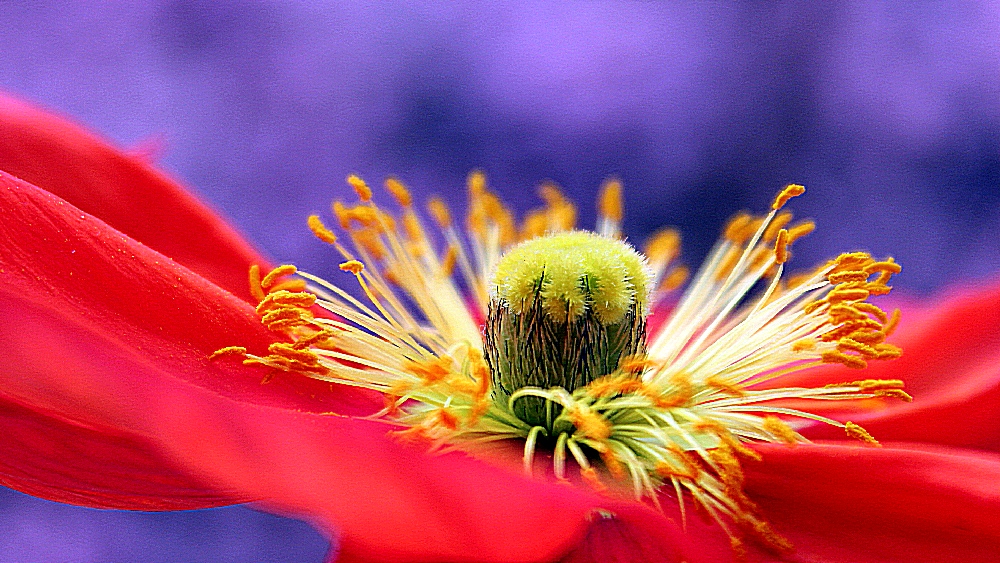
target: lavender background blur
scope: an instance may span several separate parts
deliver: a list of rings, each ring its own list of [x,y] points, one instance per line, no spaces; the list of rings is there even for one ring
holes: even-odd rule
[[[793,180],[810,188],[793,209],[818,220],[819,231],[796,247],[796,262],[806,266],[841,250],[862,249],[895,256],[906,267],[896,286],[912,295],[926,295],[953,282],[994,277],[1000,260],[1000,3],[707,3],[599,2],[553,6],[548,3],[390,3],[377,8],[324,3],[173,1],[111,4],[0,1],[0,87],[66,113],[126,147],[161,138],[167,147],[159,163],[209,201],[273,258],[333,276],[334,257],[303,228],[306,214],[326,209],[330,198],[350,196],[342,180],[353,171],[376,183],[393,172],[421,194],[442,193],[460,207],[465,174],[477,166],[521,212],[535,205],[534,188],[542,178],[556,180],[581,206],[582,225],[592,225],[595,188],[609,174],[622,177],[628,194],[626,228],[635,241],[666,223],[683,228],[686,262],[697,265],[728,215],[742,208],[763,210],[778,187]],[[304,524],[238,508],[165,515],[105,512],[58,506],[10,492],[0,494],[0,561],[321,561],[327,544]]]

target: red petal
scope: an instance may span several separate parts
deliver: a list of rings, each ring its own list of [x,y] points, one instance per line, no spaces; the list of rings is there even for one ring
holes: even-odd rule
[[[127,155],[70,122],[0,93],[0,169],[41,187],[102,220],[116,229],[169,257],[242,298],[250,300],[246,278],[249,264],[265,264],[259,254],[235,231],[183,188],[139,158]]]
[[[906,390],[915,397],[912,403],[879,400],[861,404],[834,403],[799,405],[809,410],[825,406],[824,413],[839,419],[848,419],[861,424],[879,440],[925,442],[965,447],[1000,448],[1000,418],[993,413],[1000,412],[1000,314],[1000,282],[989,286],[968,290],[939,301],[932,308],[904,310],[902,328],[892,341],[904,349],[903,357],[887,362],[872,362],[867,370],[852,370],[834,367],[809,371],[780,381],[775,384],[810,386],[861,379],[900,379],[906,383]],[[812,438],[843,438],[843,430],[818,424],[805,434]]]
[[[262,387],[260,371],[225,361],[207,362],[207,355],[219,347],[236,343],[262,350],[271,339],[246,303],[44,191],[0,174],[0,240],[10,241],[0,246],[0,340],[5,350],[0,399],[9,414],[0,421],[17,442],[0,450],[0,468],[9,484],[42,496],[93,505],[165,508],[214,504],[220,495],[265,499],[272,508],[309,517],[340,536],[343,552],[381,560],[525,561],[554,559],[583,534],[588,512],[608,502],[572,487],[532,481],[460,455],[430,456],[388,438],[383,424],[320,414],[326,410],[359,410],[369,404],[352,391],[289,375]],[[669,523],[656,518],[666,532],[648,541],[670,542]],[[21,456],[21,444],[35,451]]]
[[[763,463],[747,463],[747,492],[758,501],[777,529],[796,544],[796,553],[790,560],[816,562],[963,562],[996,560],[1000,537],[1000,455],[961,449],[906,446],[880,449],[838,444],[796,446],[762,446]]]

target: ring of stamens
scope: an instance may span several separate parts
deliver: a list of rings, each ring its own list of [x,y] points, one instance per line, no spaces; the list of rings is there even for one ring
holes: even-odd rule
[[[813,388],[774,386],[790,374],[831,362],[860,370],[873,361],[899,357],[901,350],[886,341],[899,323],[899,311],[886,312],[868,300],[890,292],[889,280],[901,270],[892,259],[878,260],[863,252],[848,253],[801,275],[785,276],[793,245],[816,227],[811,221],[794,223],[784,206],[805,189],[791,184],[776,196],[770,212],[761,218],[742,213],[734,217],[666,321],[641,348],[580,385],[522,385],[498,395],[480,325],[490,312],[490,277],[501,257],[519,241],[575,229],[576,207],[551,183],[540,188],[545,207],[531,211],[519,224],[477,171],[468,178],[469,206],[465,229],[459,229],[443,201],[432,198],[428,210],[437,230],[429,231],[414,207],[414,198],[398,179],[387,180],[386,188],[400,209],[396,215],[377,205],[371,188],[355,175],[347,179],[361,201],[351,206],[336,201],[332,209],[349,245],[314,215],[307,222],[314,235],[342,255],[341,269],[355,278],[364,300],[335,284],[285,265],[262,276],[258,267],[250,268],[250,288],[263,324],[286,338],[259,355],[236,345],[218,350],[213,358],[242,357],[244,363],[269,367],[265,380],[282,371],[382,393],[385,407],[370,417],[396,425],[398,436],[428,444],[431,449],[459,448],[470,452],[497,440],[521,440],[525,471],[533,472],[539,451],[550,451],[555,478],[570,479],[569,465],[576,464],[580,480],[598,489],[623,487],[658,507],[660,490],[672,490],[686,522],[688,501],[727,531],[737,552],[746,536],[780,551],[791,545],[766,523],[755,504],[743,493],[741,461],[760,458],[746,443],[761,441],[794,444],[807,441],[799,432],[803,424],[824,423],[844,428],[845,434],[873,447],[879,443],[861,427],[788,406],[788,400],[911,399],[900,381],[863,379]],[[644,249],[649,264],[650,305],[680,285],[688,270],[676,264],[681,237],[673,230],[656,232]],[[621,238],[621,183],[611,179],[601,191],[597,237]],[[532,424],[515,414],[520,401],[533,400],[549,411],[550,423]]]

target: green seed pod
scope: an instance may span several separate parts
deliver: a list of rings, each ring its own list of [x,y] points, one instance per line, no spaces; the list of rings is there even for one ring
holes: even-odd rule
[[[486,356],[491,368],[495,398],[503,402],[521,387],[531,386],[543,388],[562,387],[570,392],[616,370],[622,359],[644,352],[649,279],[644,257],[625,242],[588,232],[567,232],[537,238],[518,245],[502,257],[496,268],[486,332]],[[551,430],[551,421],[558,413],[547,412],[543,398],[526,397],[516,401],[514,414],[529,424],[543,426]]]

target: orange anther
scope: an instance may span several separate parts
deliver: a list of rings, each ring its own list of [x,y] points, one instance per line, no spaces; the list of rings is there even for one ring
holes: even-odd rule
[[[370,201],[372,198],[372,191],[362,179],[356,175],[351,174],[347,177],[346,182],[354,189],[361,201],[366,202]]]
[[[771,241],[775,240],[779,231],[785,228],[785,226],[789,223],[793,216],[791,212],[783,212],[776,215],[774,219],[770,223],[764,233],[763,239],[767,241]]]
[[[310,215],[307,219],[308,226],[312,233],[320,240],[329,244],[334,244],[337,239],[336,235],[325,226],[318,215]]]
[[[438,198],[432,198],[428,203],[428,210],[432,217],[441,229],[448,229],[452,223],[450,212],[444,201]]]
[[[281,265],[269,272],[261,281],[261,287],[265,290],[270,288],[282,277],[294,274],[298,271],[294,265]]]
[[[823,353],[821,356],[822,361],[826,363],[839,363],[854,369],[863,369],[868,366],[864,359],[860,357],[846,354],[838,350],[830,350]]]
[[[775,263],[778,264],[782,264],[787,261],[788,257],[789,232],[784,229],[780,229],[778,232],[775,243],[774,251]]]
[[[261,285],[260,266],[256,264],[250,266],[248,275],[249,289],[253,298],[259,302],[263,300],[266,295]]]
[[[881,444],[875,439],[862,427],[852,422],[848,421],[845,425],[845,430],[847,435],[864,443],[876,447],[881,447]]]
[[[620,222],[623,217],[623,208],[622,185],[620,181],[616,179],[609,179],[604,182],[598,201],[598,208],[599,214],[604,216],[613,221]]]
[[[787,230],[789,230],[789,241],[793,242],[809,234],[815,230],[816,226],[813,221],[805,221],[793,226]]]
[[[689,269],[685,266],[678,266],[671,271],[670,274],[665,277],[661,283],[660,290],[665,291],[672,291],[678,288],[684,284],[688,278],[690,273]]]
[[[772,415],[765,417],[762,425],[765,430],[769,432],[780,440],[788,444],[795,444],[799,442],[799,438],[796,432],[786,423],[778,417]]]
[[[412,196],[405,186],[397,178],[389,176],[385,181],[385,187],[402,207],[409,208],[412,204]]]
[[[484,173],[479,170],[474,170],[469,175],[467,179],[467,185],[470,195],[474,198],[480,196],[486,192],[486,178]]]
[[[357,275],[364,269],[364,264],[357,260],[350,260],[340,264],[339,267],[342,271],[350,272]]]
[[[792,198],[801,195],[805,192],[804,186],[795,184],[789,184],[777,195],[772,205],[772,210],[779,210]]]
[[[245,356],[248,350],[244,347],[236,346],[229,346],[217,350],[210,355],[208,359],[210,360],[214,360],[220,357],[233,355],[240,356]]]

